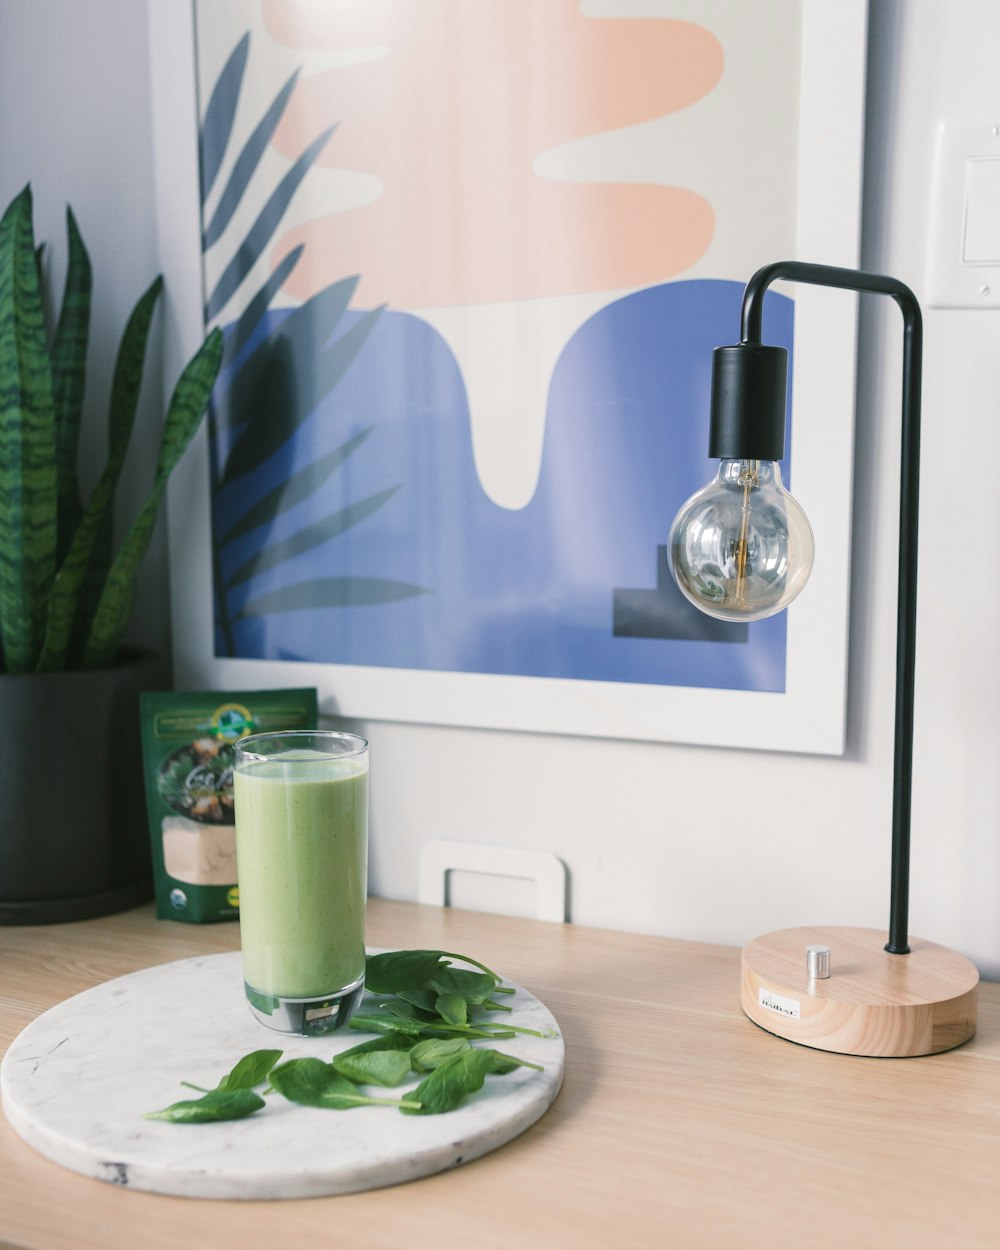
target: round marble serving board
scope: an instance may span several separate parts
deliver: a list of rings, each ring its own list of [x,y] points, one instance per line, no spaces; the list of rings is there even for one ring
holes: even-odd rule
[[[542,1073],[526,1068],[487,1078],[484,1088],[451,1113],[427,1116],[402,1115],[395,1107],[365,1106],[346,1111],[306,1108],[270,1094],[265,1108],[245,1120],[192,1125],[143,1120],[143,1114],[198,1094],[179,1085],[184,1079],[209,1089],[246,1053],[265,1048],[284,1049],[283,1059],[311,1056],[327,1059],[370,1036],[350,1028],[319,1038],[290,1037],[268,1029],[252,1018],[243,996],[240,952],[188,959],[145,969],[94,987],[49,1010],[20,1032],[0,1064],[0,1092],[7,1119],[24,1140],[53,1161],[90,1177],[141,1190],[191,1197],[265,1199],[314,1197],[377,1188],[415,1179],[470,1161],[510,1141],[540,1118],[555,1099],[563,1078],[564,1048],[561,1036],[541,1038],[522,1035],[496,1042],[497,1048],[545,1066]],[[491,1017],[541,1031],[558,1029],[549,1009],[519,986],[504,1000],[514,1012]],[[414,1080],[394,1090],[374,1091],[395,1098],[418,1082]]]

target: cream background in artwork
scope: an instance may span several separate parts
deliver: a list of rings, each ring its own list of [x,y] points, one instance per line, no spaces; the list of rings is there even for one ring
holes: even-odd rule
[[[252,33],[243,97],[228,155],[206,206],[209,221],[233,162],[261,113],[291,72],[303,68],[296,91],[315,96],[317,107],[304,106],[280,129],[255,178],[254,189],[206,260],[206,288],[210,290],[268,193],[330,119],[339,125],[289,207],[277,237],[218,320],[232,321],[291,245],[304,242],[307,248],[275,305],[292,304],[326,284],[354,271],[362,275],[355,306],[365,308],[388,298],[391,307],[416,312],[439,332],[454,352],[466,383],[476,466],[484,493],[502,507],[521,508],[531,500],[540,472],[549,379],[561,351],[580,325],[604,306],[648,283],[603,285],[591,292],[427,304],[393,299],[392,272],[373,290],[366,280],[367,264],[406,236],[408,204],[424,194],[440,198],[439,178],[446,175],[449,146],[468,124],[461,105],[447,112],[453,135],[431,126],[446,154],[429,165],[425,182],[413,177],[405,107],[386,106],[382,160],[391,175],[407,180],[402,217],[389,219],[381,237],[367,238],[363,209],[388,193],[378,174],[380,148],[351,133],[365,118],[318,117],[327,75],[363,64],[392,75],[395,47],[300,34],[311,29],[311,3],[296,4],[283,24],[265,7],[239,0],[198,5],[198,64],[203,99],[245,29]],[[700,197],[709,242],[685,245],[677,235],[678,261],[648,278],[743,277],[775,255],[790,255],[795,249],[798,115],[788,102],[797,100],[800,25],[798,0],[770,0],[751,15],[746,5],[673,3],[669,0],[590,0],[578,19],[599,28],[601,19],[671,19],[691,25],[706,61],[699,88],[678,94],[683,105],[656,119],[609,130],[536,151],[532,164],[536,177],[561,184],[675,187]],[[493,285],[503,286],[504,266],[534,252],[543,266],[546,255],[532,218],[517,219],[518,198],[488,205],[499,240],[474,222],[484,208],[476,177],[455,178],[456,223],[467,205],[472,218],[468,244],[443,245],[441,270],[459,274],[470,261],[495,270]],[[335,243],[341,228],[358,223],[365,250],[326,262],[324,235]],[[626,237],[578,247],[596,263],[595,251],[642,249],[643,243]],[[672,243],[680,224],[666,214],[655,235]],[[752,142],[738,121],[752,98],[754,119]],[[540,41],[533,75],[544,81],[547,47]],[[612,100],[627,84],[596,84]],[[400,248],[402,263],[414,255],[419,266],[421,248]],[[413,237],[423,237],[422,214],[414,210]],[[340,164],[345,145],[357,161]],[[534,47],[533,31],[525,31],[525,47]],[[321,33],[325,25],[322,6],[317,11]],[[525,6],[525,16],[546,14]]]

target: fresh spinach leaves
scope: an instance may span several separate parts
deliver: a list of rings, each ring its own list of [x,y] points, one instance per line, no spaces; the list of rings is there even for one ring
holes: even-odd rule
[[[207,1090],[188,1081],[181,1081],[181,1085],[205,1095],[204,1098],[187,1099],[181,1103],[174,1103],[160,1111],[148,1111],[143,1120],[165,1120],[172,1124],[208,1124],[215,1120],[244,1120],[264,1106],[264,1099],[254,1092],[254,1086],[262,1084],[283,1053],[279,1050],[252,1050],[249,1055],[245,1055],[219,1082],[214,1090]]]
[[[471,1049],[471,1043],[462,1037],[451,1039],[427,1039],[416,1044],[409,1052],[409,1058],[414,1070],[418,1072],[426,1072],[432,1070],[458,1054]]]
[[[251,1115],[265,1106],[264,1099],[250,1089],[212,1091],[200,1099],[180,1101],[162,1110],[145,1114],[144,1119],[190,1124],[241,1119]]]
[[[467,1040],[459,1038],[452,1039],[430,1039],[420,1042],[409,1051],[409,1060],[414,1070],[419,1072],[432,1070],[449,1061],[456,1056],[473,1049]],[[494,1074],[503,1075],[523,1066],[539,1071],[545,1070],[542,1066],[495,1050],[483,1048],[475,1052],[491,1056],[492,1065],[491,1070]]]
[[[259,1050],[250,1053],[239,1060],[230,1072],[221,1079],[217,1088],[221,1090],[235,1090],[250,1089],[264,1081],[282,1055],[282,1050]]]
[[[351,1079],[337,1071],[333,1064],[328,1064],[316,1058],[301,1058],[289,1061],[275,1068],[270,1075],[272,1087],[290,1101],[307,1106],[338,1110],[345,1110],[366,1105],[391,1105],[406,1109],[418,1109],[420,1104],[404,1100],[374,1097],[362,1094]],[[390,1055],[394,1053],[386,1051],[381,1055]]]
[[[490,969],[469,957],[441,951],[409,950],[383,953],[367,958],[366,987],[371,996],[349,1022],[351,1029],[378,1034],[324,1061],[318,1058],[296,1058],[280,1064],[281,1050],[257,1050],[241,1058],[212,1091],[181,1081],[205,1096],[179,1102],[143,1118],[177,1123],[201,1123],[244,1118],[264,1108],[265,1100],[254,1088],[268,1081],[262,1094],[276,1093],[294,1104],[343,1111],[369,1105],[394,1106],[406,1114],[425,1115],[447,1113],[483,1087],[488,1075],[505,1075],[522,1066],[543,1072],[543,1067],[490,1048],[473,1046],[474,1041],[506,1039],[521,1034],[542,1038],[557,1034],[488,1020],[484,1013],[512,1010],[496,1001],[496,995],[514,994]],[[424,1079],[398,1099],[363,1092],[362,1086],[389,1088],[401,1085],[414,1073]],[[460,960],[480,970],[453,967],[450,960]]]
[[[384,1050],[334,1056],[333,1066],[338,1073],[356,1083],[393,1087],[400,1085],[411,1073],[411,1062],[408,1051],[398,1049]]]
[[[467,956],[447,952],[430,950],[388,951],[366,959],[366,987],[372,994],[399,994],[401,990],[408,990],[420,987],[450,967],[448,959],[458,959],[479,969],[496,985],[500,984],[501,978],[484,965]]]
[[[399,1108],[406,1114],[438,1114],[453,1110],[470,1094],[482,1088],[486,1075],[493,1070],[491,1052],[470,1047],[449,1057],[432,1071],[416,1088],[411,1095],[417,1106]]]

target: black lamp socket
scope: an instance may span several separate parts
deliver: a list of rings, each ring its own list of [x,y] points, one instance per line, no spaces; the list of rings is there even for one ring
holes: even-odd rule
[[[711,413],[709,457],[719,459],[747,459],[780,461],[784,455],[788,350],[784,348],[756,343],[741,344],[716,348],[713,353]]]

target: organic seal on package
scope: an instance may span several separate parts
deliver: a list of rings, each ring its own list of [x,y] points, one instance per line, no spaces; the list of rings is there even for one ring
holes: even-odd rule
[[[143,751],[158,917],[197,923],[239,918],[232,773],[234,741],[251,733],[317,728],[317,692],[312,688],[244,692],[146,693],[141,696]]]

